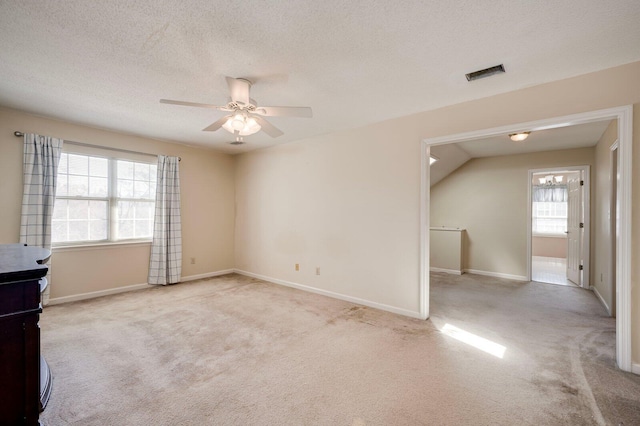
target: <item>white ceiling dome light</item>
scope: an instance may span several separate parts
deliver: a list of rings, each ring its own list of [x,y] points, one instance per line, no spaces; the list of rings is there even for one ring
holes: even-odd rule
[[[528,138],[528,137],[531,132],[527,131],[528,132],[522,132],[510,134],[509,136],[511,140],[516,142],[523,141]]]

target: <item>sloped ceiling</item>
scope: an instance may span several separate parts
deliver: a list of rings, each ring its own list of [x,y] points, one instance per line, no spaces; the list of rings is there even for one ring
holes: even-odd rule
[[[370,1],[305,0],[270,2],[199,0],[143,0],[88,2],[22,0],[0,2],[0,104],[32,113],[112,130],[233,152],[240,152],[359,126],[640,60],[640,3],[636,0],[605,2],[599,0],[541,1],[530,2],[465,0]],[[254,83],[251,96],[263,105],[312,106],[313,119],[274,118],[270,121],[286,133],[274,140],[262,132],[245,138],[247,145],[230,147],[231,135],[223,130],[213,133],[200,131],[221,116],[221,112],[159,104],[160,97],[224,105],[228,96],[225,76],[250,78]],[[503,62],[507,74],[468,83],[463,74]]]
[[[452,173],[472,158],[522,154],[536,152],[592,147],[596,145],[611,122],[607,120],[590,123],[532,132],[525,141],[517,142],[512,141],[507,134],[485,138],[431,147],[431,154],[439,160],[430,167],[430,186],[433,186]]]

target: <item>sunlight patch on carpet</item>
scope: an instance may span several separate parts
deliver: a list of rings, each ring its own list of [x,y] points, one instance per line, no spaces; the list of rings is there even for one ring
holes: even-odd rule
[[[441,330],[441,332],[458,340],[492,355],[501,359],[502,359],[506,351],[506,347],[466,331],[447,323]]]

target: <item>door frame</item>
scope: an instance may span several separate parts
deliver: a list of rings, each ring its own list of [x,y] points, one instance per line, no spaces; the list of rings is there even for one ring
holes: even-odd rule
[[[580,287],[590,289],[590,255],[591,219],[590,176],[590,165],[583,165],[581,166],[573,166],[533,169],[528,170],[528,193],[527,198],[528,202],[527,211],[527,281],[531,281],[532,277],[532,197],[532,180],[534,174],[546,172],[550,174],[562,172],[580,172],[581,178],[584,182],[583,190],[582,203],[584,222],[584,229],[583,238],[581,242],[581,255],[583,263],[583,268]]]
[[[618,215],[619,207],[618,196],[619,198],[618,171],[618,165],[620,161],[619,141],[617,138],[614,143],[610,146],[610,161],[609,188],[610,192],[609,207],[609,245],[610,249],[609,256],[609,279],[612,284],[611,304],[608,308],[610,316],[616,316],[617,291],[616,287],[617,283],[616,275],[617,253],[617,239],[619,238]]]
[[[626,371],[632,371],[631,344],[631,234],[632,224],[631,209],[633,109],[632,105],[618,107],[544,119],[437,137],[422,139],[421,144],[420,220],[420,269],[419,296],[420,316],[426,319],[429,315],[429,235],[430,211],[430,166],[428,160],[431,146],[485,138],[491,136],[503,135],[525,130],[534,131],[556,128],[605,120],[618,120],[619,159],[618,168],[620,179],[617,192],[620,210],[618,227],[619,231],[616,243],[617,250],[616,269],[617,308],[616,327],[616,359],[619,369]]]

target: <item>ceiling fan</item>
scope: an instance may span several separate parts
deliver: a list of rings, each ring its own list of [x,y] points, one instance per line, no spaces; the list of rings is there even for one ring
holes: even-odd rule
[[[256,101],[250,98],[251,81],[241,78],[226,77],[230,95],[229,102],[224,106],[164,99],[159,100],[162,103],[213,109],[232,113],[223,117],[202,130],[205,131],[216,131],[222,128],[237,136],[247,136],[262,130],[270,136],[275,138],[280,136],[284,133],[267,121],[263,116],[286,117],[297,117],[312,118],[312,111],[311,107],[293,107],[259,106]]]

